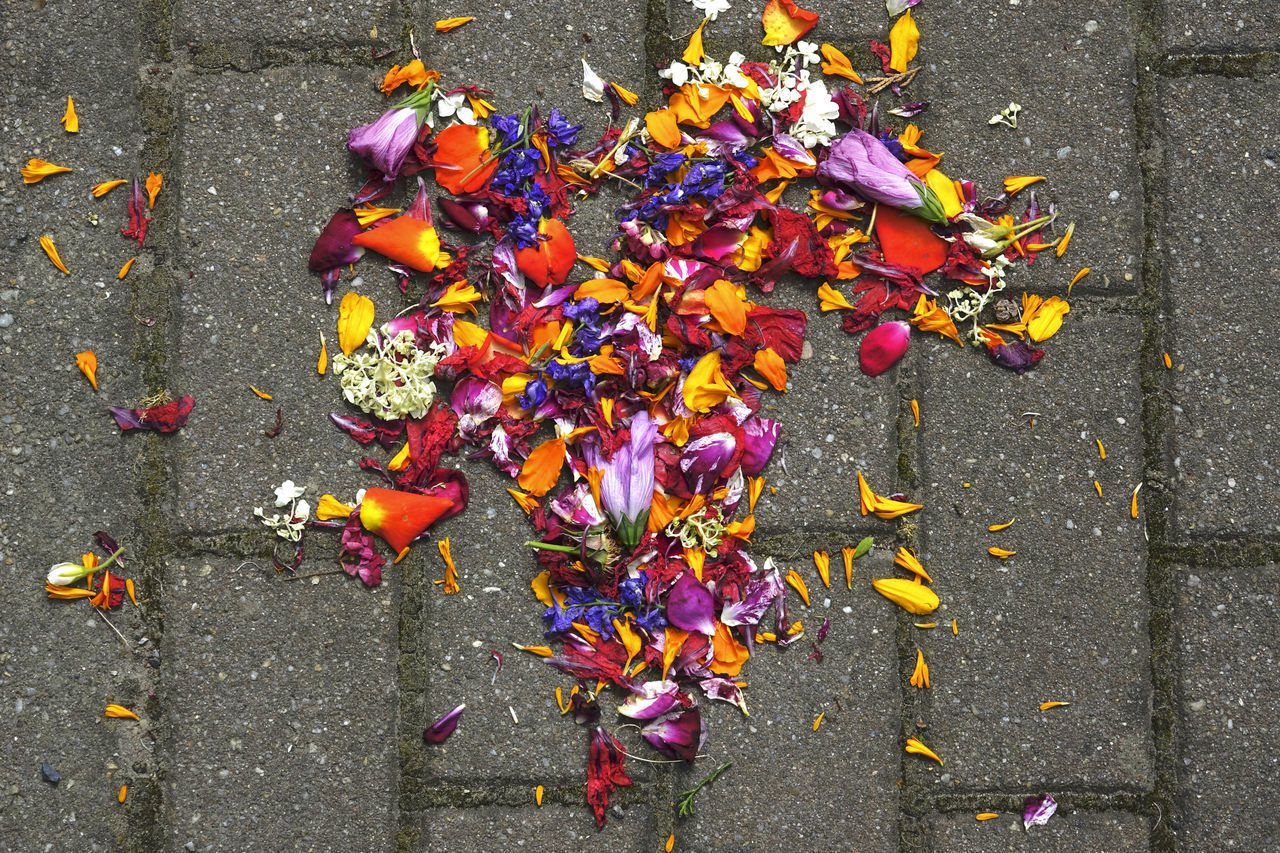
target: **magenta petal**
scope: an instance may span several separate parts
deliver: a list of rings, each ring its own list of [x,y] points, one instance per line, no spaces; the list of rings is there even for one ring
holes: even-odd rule
[[[673,680],[645,682],[638,691],[632,693],[617,707],[617,713],[635,719],[650,720],[663,715],[679,707],[678,686]]]
[[[423,736],[424,741],[434,744],[441,743],[450,736],[457,727],[461,714],[466,707],[465,703],[459,705],[436,721],[424,731]]]
[[[768,462],[776,446],[779,435],[779,426],[777,421],[756,416],[750,418],[743,424],[744,442],[745,449],[741,462],[742,472],[747,476],[757,476]]]
[[[668,595],[666,616],[670,623],[681,629],[701,633],[708,636],[714,635],[716,629],[714,613],[714,599],[708,588],[699,582],[691,572],[686,571],[674,585]]]
[[[905,321],[895,321],[881,324],[870,331],[863,339],[859,352],[860,365],[863,373],[869,376],[877,376],[889,369],[904,355],[908,347],[911,326]]]
[[[700,256],[719,262],[739,249],[743,242],[746,235],[742,230],[720,226],[716,226],[708,229],[695,240],[694,247],[694,252]]]
[[[1033,825],[1045,825],[1056,811],[1058,804],[1050,794],[1045,793],[1038,796],[1032,796],[1027,798],[1024,804],[1023,822],[1025,831]]]
[[[735,454],[737,447],[737,443],[733,434],[726,432],[719,432],[689,440],[683,449],[678,464],[691,491],[698,493],[710,494],[718,483],[724,470]]]
[[[643,727],[641,734],[658,751],[671,757],[693,762],[706,737],[706,724],[698,708],[694,707],[664,718],[652,721]]]
[[[313,248],[307,265],[311,271],[323,273],[333,268],[352,263],[362,257],[365,251],[363,247],[353,247],[351,242],[353,237],[362,230],[355,213],[349,209],[343,209],[336,212],[323,229]]]
[[[698,682],[704,693],[708,698],[727,702],[736,706],[745,714],[747,713],[745,698],[740,687],[733,680],[725,678],[704,678]]]

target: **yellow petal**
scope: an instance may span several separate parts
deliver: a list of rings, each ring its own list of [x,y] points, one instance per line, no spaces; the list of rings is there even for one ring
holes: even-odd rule
[[[1055,701],[1050,701],[1039,704],[1039,709],[1043,711],[1058,707],[1070,706],[1071,702]]]
[[[881,519],[890,520],[921,509],[923,505],[886,498],[876,495],[875,500],[874,514]]]
[[[812,725],[812,730],[816,732],[819,728],[825,716],[825,712],[821,712],[818,716],[814,721]]]
[[[895,564],[904,569],[911,572],[918,578],[928,583],[932,583],[932,579],[925,570],[915,554],[904,546],[901,546],[895,556]]]
[[[1069,244],[1074,231],[1075,223],[1071,222],[1067,227],[1066,232],[1056,248],[1056,257],[1062,257],[1066,250]]]
[[[354,350],[364,343],[373,322],[375,311],[374,305],[368,297],[349,291],[341,300],[339,317],[337,327],[340,347],[345,355],[350,356]]]
[[[447,537],[437,541],[438,550],[446,566],[445,578],[441,581],[434,581],[438,584],[443,584],[443,593],[448,594],[455,594],[461,590],[457,580],[457,569],[451,554],[451,540]]]
[[[803,579],[796,570],[792,569],[788,573],[785,579],[788,584],[794,588],[801,597],[806,605],[810,605],[810,597],[805,583]]]
[[[355,508],[342,502],[331,494],[324,494],[319,498],[316,509],[316,515],[319,520],[329,520],[349,517]]]
[[[1103,496],[1103,492],[1100,482],[1094,479],[1093,484],[1096,492],[1101,499]]]
[[[117,797],[118,803],[124,803],[127,796],[127,785],[122,785],[119,790]]]
[[[949,218],[953,218],[963,212],[963,201],[958,182],[948,177],[939,169],[935,167],[927,172],[923,179],[927,186],[932,189],[942,204],[945,215]]]
[[[66,109],[61,122],[67,133],[77,133],[79,129],[78,117],[76,113],[73,98],[68,95]]]
[[[1138,498],[1138,493],[1142,486],[1142,483],[1139,483],[1132,492],[1130,511],[1131,518],[1137,519],[1139,513]]]
[[[958,619],[953,619],[951,627],[952,627],[952,632],[954,636],[958,636]]]
[[[891,30],[889,39],[891,50],[890,69],[901,74],[906,71],[909,63],[917,53],[920,34],[909,9],[899,19]]]
[[[638,103],[639,95],[623,87],[619,84],[611,81],[610,85],[619,98],[630,106],[633,106]]]
[[[872,579],[873,588],[882,595],[909,612],[919,615],[926,615],[936,610],[940,603],[936,594],[927,586],[915,581],[897,578]]]
[[[917,648],[917,659],[915,668],[910,680],[910,684],[915,687],[923,689],[931,687],[930,682],[929,671],[921,650]]]
[[[814,562],[824,586],[829,589],[831,584],[829,571],[830,561],[829,554],[824,551],[814,551],[813,556]]]
[[[1046,180],[1045,176],[1013,176],[1004,179],[1004,189],[1007,194],[1013,195],[1020,191],[1026,187],[1040,181]]]
[[[535,787],[535,802],[538,807],[541,807],[544,794],[544,788],[541,784]]]
[[[481,300],[481,293],[464,279],[462,279],[449,286],[439,299],[432,303],[432,307],[437,307],[452,313],[458,313],[469,312],[473,314],[478,313],[473,304]]]
[[[921,629],[933,629],[937,627],[937,622],[928,622],[926,623],[913,623],[914,627]]]
[[[86,351],[77,354],[75,358],[77,366],[90,382],[94,390],[98,391],[98,385],[96,381],[97,360],[96,355],[93,351]]]
[[[135,720],[141,719],[135,713],[120,705],[116,704],[107,704],[105,711],[105,716],[112,718],[123,718]]]
[[[820,310],[824,312],[834,310],[854,310],[854,307],[843,294],[833,288],[829,284],[824,282],[817,290],[820,301]]]
[[[1163,361],[1166,369],[1172,369],[1173,366],[1171,357],[1166,351],[1162,356]]]
[[[1100,458],[1100,459],[1106,460],[1106,452],[1105,447],[1103,443],[1100,439],[1095,439],[1097,446]]]
[[[367,227],[373,223],[385,218],[395,215],[401,212],[401,208],[389,208],[375,207],[371,205],[366,206],[353,209],[360,227]]]
[[[909,737],[906,742],[905,747],[905,751],[910,754],[918,754],[929,758],[935,761],[942,767],[944,763],[940,757],[915,737]]]
[[[676,838],[675,834],[671,833],[668,838],[664,846],[665,853],[672,853],[674,846]]]
[[[163,184],[163,176],[159,173],[151,172],[145,182],[145,188],[148,194],[148,209],[154,208],[156,198]]]
[[[540,657],[550,657],[554,656],[554,652],[550,647],[542,646],[528,646],[512,643],[518,649]]]
[[[1034,341],[1039,342],[1052,337],[1061,327],[1065,315],[1071,311],[1068,303],[1056,296],[1052,296],[1038,304],[1030,314],[1024,309],[1023,319],[1026,324],[1028,336]]]
[[[121,280],[127,275],[136,261],[136,257],[127,260],[121,268],[118,274],[118,279]]]
[[[474,16],[464,16],[462,17],[456,17],[438,20],[435,23],[435,29],[439,32],[449,32],[474,20]]]
[[[50,175],[73,171],[68,167],[59,166],[37,158],[31,158],[25,167],[20,170],[24,183],[30,184],[39,182]]]
[[[1003,560],[1016,554],[1016,551],[1004,549],[993,546],[987,549],[988,553]]]
[[[989,525],[987,529],[992,532],[997,532],[1008,528],[1016,521],[1016,517],[1011,519],[1007,522]]]
[[[683,63],[694,66],[700,65],[702,60],[705,55],[703,43],[703,31],[706,24],[709,19],[705,18],[691,36],[687,46],[683,53],[681,58]]]
[[[515,489],[507,488],[508,492],[527,515],[531,514],[539,505],[538,500],[528,494]]]
[[[682,392],[685,404],[691,410],[702,413],[709,412],[711,408],[722,403],[730,396],[737,396],[732,386],[725,377],[721,369],[721,352],[717,349],[708,352],[699,359],[685,380]]]
[[[1087,267],[1084,267],[1075,275],[1069,283],[1067,293],[1070,297],[1070,292],[1072,287],[1091,272],[1091,268]]]
[[[69,274],[69,270],[64,264],[60,257],[51,237],[47,235],[44,235],[39,238],[39,243],[52,263],[61,271],[65,274]]]
[[[914,426],[918,427],[920,423],[920,409],[918,400],[913,398],[910,403],[913,415]]]
[[[326,374],[328,367],[328,357],[327,348],[324,336],[320,331],[320,350],[317,365],[317,373],[322,376]]]
[[[262,399],[270,401],[273,400],[273,396],[270,394],[260,390],[254,386],[250,385],[249,388],[253,393]]]
[[[999,814],[994,812],[983,812],[975,815],[975,820],[980,821],[984,821],[994,819],[999,817]]]
[[[123,179],[117,179],[98,183],[91,188],[92,195],[96,198],[102,197],[113,189],[129,182]]]

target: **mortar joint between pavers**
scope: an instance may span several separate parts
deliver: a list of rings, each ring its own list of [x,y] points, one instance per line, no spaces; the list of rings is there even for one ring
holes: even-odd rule
[[[1256,79],[1280,75],[1280,51],[1242,51],[1225,47],[1220,49],[1177,51],[1171,52],[1162,57],[1157,67],[1161,76],[1171,78],[1201,77],[1205,76],[1241,79]]]

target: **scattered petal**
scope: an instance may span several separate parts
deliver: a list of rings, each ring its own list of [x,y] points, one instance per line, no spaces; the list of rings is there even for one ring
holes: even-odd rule
[[[148,198],[148,209],[153,209],[156,198],[161,189],[163,182],[163,177],[161,173],[151,172],[145,182],[145,187]]]
[[[69,274],[69,270],[64,264],[60,257],[51,237],[47,235],[44,235],[39,238],[39,244],[55,267],[65,274]]]
[[[425,742],[433,744],[440,744],[450,736],[456,729],[461,715],[466,706],[463,702],[430,725],[423,733],[423,738]]]
[[[112,718],[123,718],[135,720],[141,719],[132,711],[118,704],[107,704],[105,711],[105,716]]]
[[[1045,793],[1038,796],[1032,796],[1027,798],[1024,804],[1023,818],[1024,830],[1028,830],[1032,825],[1045,825],[1057,810],[1057,802],[1050,794]]]
[[[988,553],[1003,560],[1016,554],[1016,551],[1004,549],[993,546],[987,549]]]
[[[24,183],[29,184],[37,183],[52,175],[60,173],[71,172],[71,168],[56,165],[37,158],[31,158],[25,167],[20,170]]]
[[[434,23],[436,31],[444,33],[449,32],[474,20],[474,16],[463,16],[438,20]]]
[[[761,44],[767,46],[788,45],[794,43],[817,24],[819,17],[817,13],[803,9],[790,0],[768,0],[762,14],[762,24],[765,34]]]
[[[79,123],[72,96],[68,96],[65,112],[61,122],[67,133],[77,133],[79,129]]]
[[[1006,522],[989,525],[987,529],[991,532],[997,532],[1008,528],[1016,521],[1016,517]]]
[[[374,304],[369,298],[350,291],[341,299],[337,329],[340,347],[344,355],[349,356],[364,343],[373,323],[375,312]]]
[[[941,758],[918,739],[914,737],[910,737],[906,740],[905,747],[905,751],[910,754],[916,754],[924,756],[937,762],[939,766],[943,766],[943,762]]]
[[[891,49],[890,69],[898,73],[903,73],[907,71],[908,65],[917,53],[920,36],[919,31],[909,9],[898,19],[890,32],[889,40]]]
[[[96,198],[102,197],[113,189],[129,182],[124,179],[116,179],[98,183],[91,188],[92,195]]]
[[[922,689],[929,688],[930,684],[929,670],[923,656],[922,650],[917,649],[917,659],[914,671],[910,679],[910,684],[915,687]]]
[[[975,820],[980,821],[985,821],[998,818],[1000,814],[993,812],[983,812],[975,815]]]
[[[1063,707],[1068,706],[1072,703],[1061,701],[1050,701],[1039,704],[1039,710],[1043,711],[1058,707]]]
[[[1011,196],[1015,194],[1028,186],[1041,181],[1046,180],[1045,176],[1014,176],[1003,179],[1004,188],[1006,193]]]
[[[130,270],[136,261],[136,256],[127,260],[121,268],[118,274],[118,280],[123,280]]]
[[[273,400],[273,396],[270,394],[260,390],[254,386],[250,385],[249,388],[254,394],[260,398],[268,401]]]
[[[92,351],[86,351],[77,354],[75,357],[77,367],[89,380],[94,390],[98,391],[98,384],[96,380],[97,361],[96,354]]]

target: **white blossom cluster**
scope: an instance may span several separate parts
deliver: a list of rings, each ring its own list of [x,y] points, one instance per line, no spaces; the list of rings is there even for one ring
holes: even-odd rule
[[[268,516],[261,507],[255,507],[254,515],[262,520],[263,524],[274,531],[281,538],[295,542],[299,541],[310,515],[310,507],[308,502],[300,499],[306,488],[297,486],[290,480],[285,480],[275,491],[276,498],[275,505],[278,509],[289,505],[289,511],[283,515],[278,513]]]
[[[358,350],[350,356],[338,355],[334,358],[334,373],[340,377],[340,385],[345,399],[365,412],[385,420],[396,420],[407,417],[416,418],[424,416],[436,396],[436,387],[433,380],[436,365],[446,352],[438,343],[427,350],[417,348],[412,331],[404,330],[391,337],[386,326],[380,330],[371,330],[365,343],[374,351]]]
[[[769,74],[779,82],[773,87],[759,89],[764,108],[775,113],[783,112],[803,97],[804,103],[800,117],[787,132],[807,148],[828,144],[839,134],[834,122],[839,114],[839,108],[832,98],[823,80],[812,80],[808,66],[820,64],[819,48],[815,43],[799,40],[794,45],[776,46],[782,57],[769,62]],[[674,86],[683,86],[691,80],[697,83],[728,86],[743,89],[748,88],[751,82],[740,66],[747,60],[741,53],[734,51],[726,64],[705,56],[697,68],[676,60],[658,73],[660,77],[670,80]]]

